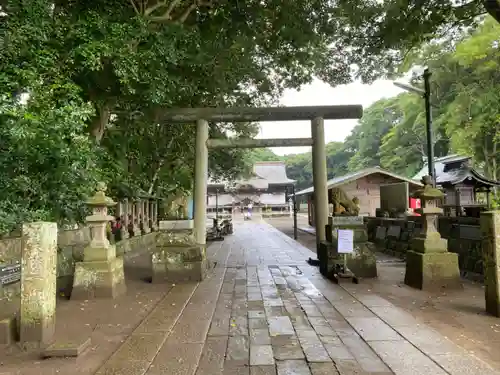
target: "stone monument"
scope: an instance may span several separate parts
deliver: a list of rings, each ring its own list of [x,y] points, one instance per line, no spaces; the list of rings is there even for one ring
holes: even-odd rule
[[[114,218],[108,215],[108,207],[113,206],[117,204],[105,195],[106,187],[105,183],[99,183],[95,195],[87,200],[86,204],[92,208],[92,214],[85,219],[89,225],[91,234],[91,242],[84,250],[83,261],[75,264],[75,272],[71,299],[115,298],[126,292],[123,258],[116,256],[116,248],[106,237],[106,224]]]
[[[417,235],[411,240],[410,247],[406,255],[406,261],[405,284],[418,289],[425,290],[438,290],[442,288],[450,288],[457,289],[462,288],[458,260],[458,254],[447,252],[447,240],[442,238],[435,225],[438,215],[442,214],[443,210],[437,206],[437,201],[443,199],[444,193],[432,186],[431,180],[429,176],[423,176],[422,181],[424,187],[414,193],[414,197],[420,199],[422,203],[422,208],[414,210],[423,216],[423,228],[421,233]]]
[[[500,317],[500,211],[482,212],[480,221],[482,240],[483,265],[484,273],[484,285],[485,293],[486,311],[493,316]]]
[[[55,330],[56,301],[57,245],[57,223],[37,222],[22,225],[21,291],[20,314],[20,343],[27,349],[49,343],[53,338]]]

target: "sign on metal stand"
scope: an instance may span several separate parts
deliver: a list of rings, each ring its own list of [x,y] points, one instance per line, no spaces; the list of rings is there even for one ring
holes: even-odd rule
[[[358,281],[355,275],[348,269],[347,264],[347,258],[348,254],[352,254],[354,250],[354,231],[349,229],[337,229],[337,250],[338,254],[342,254],[343,260],[343,265],[342,269],[337,272],[337,283],[339,278],[351,278],[353,282],[357,283]]]

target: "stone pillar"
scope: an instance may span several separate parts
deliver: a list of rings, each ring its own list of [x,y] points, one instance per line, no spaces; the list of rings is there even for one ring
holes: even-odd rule
[[[149,200],[148,203],[148,225],[150,229],[150,231],[155,231],[154,224],[153,226],[154,221],[153,212],[153,200]]]
[[[312,149],[313,167],[313,183],[315,198],[315,225],[317,250],[322,240],[325,241],[325,225],[327,225],[328,215],[328,196],[327,177],[326,158],[325,145],[324,122],[322,118],[315,118],[311,123],[311,131],[313,143]]]
[[[206,202],[207,190],[208,168],[208,152],[207,143],[209,136],[209,123],[205,120],[198,120],[196,126],[197,126],[196,133],[195,160],[195,172],[194,195],[194,230],[195,240],[198,245],[206,245],[206,214],[207,206]]]
[[[137,198],[133,203],[133,230],[134,236],[139,236],[141,235],[140,222],[141,218],[140,217],[140,199]]]
[[[106,186],[103,182],[98,185],[96,194],[86,202],[92,209],[92,214],[86,218],[91,230],[91,242],[84,250],[83,261],[76,263],[72,294],[70,299],[115,298],[126,292],[126,287],[124,273],[123,258],[116,256],[116,250],[115,245],[111,244],[106,237],[106,226],[108,221],[112,219],[108,214],[108,207],[116,204],[110,198],[105,195]]]
[[[152,203],[153,207],[153,220],[152,218],[153,226],[154,230],[157,231],[158,229],[158,200],[154,200]]]
[[[128,208],[129,206],[128,215],[128,223],[127,228],[129,235],[129,237],[134,237],[136,234],[136,216],[135,212],[136,210],[135,203],[132,201],[128,201]]]
[[[151,231],[150,212],[150,202],[149,198],[144,200],[144,219],[143,221],[144,225],[144,229],[145,233],[150,233]]]
[[[126,231],[123,225],[125,214],[124,206],[123,202],[118,202],[116,206],[116,211],[115,218],[118,219],[119,217],[121,226],[119,230],[113,233],[115,242],[118,242],[125,238]]]
[[[129,203],[127,198],[126,197],[123,201],[123,208],[122,227],[123,229],[122,234],[124,239],[128,238],[129,236],[129,232],[128,230],[129,226],[129,222],[130,208]]]
[[[486,311],[493,316],[500,317],[500,210],[481,213],[480,223],[482,238],[482,243],[483,265]]]
[[[137,211],[138,227],[141,235],[144,234],[145,234],[145,232],[144,227],[145,229],[144,222],[144,202],[142,198],[139,198],[136,204],[137,206]]]
[[[405,284],[418,289],[439,291],[444,288],[451,289],[462,289],[458,260],[458,254],[447,252],[447,240],[442,238],[436,227],[437,216],[443,214],[443,210],[436,205],[437,199],[443,199],[444,195],[441,191],[433,187],[431,177],[425,176],[422,180],[424,187],[416,192],[414,196],[422,201],[422,208],[414,210],[423,216],[423,230],[411,240],[410,247],[406,255],[406,261]]]
[[[22,225],[21,287],[20,318],[20,341],[22,345],[32,347],[50,343],[55,332],[57,265],[57,240],[58,232],[56,223],[42,222],[36,222]]]

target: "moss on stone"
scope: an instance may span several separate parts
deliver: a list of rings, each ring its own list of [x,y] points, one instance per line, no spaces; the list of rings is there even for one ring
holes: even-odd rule
[[[440,290],[444,288],[449,289],[461,289],[462,286],[458,264],[458,254],[446,252],[444,253],[419,253],[411,250],[407,252],[406,261],[405,284],[417,289],[432,291]]]

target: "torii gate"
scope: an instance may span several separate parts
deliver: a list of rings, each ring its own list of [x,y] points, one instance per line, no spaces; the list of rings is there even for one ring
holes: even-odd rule
[[[194,197],[194,231],[196,242],[200,245],[206,245],[206,213],[207,205],[206,201],[208,172],[208,148],[252,148],[312,146],[313,172],[313,183],[315,198],[316,243],[318,248],[321,241],[325,240],[325,227],[328,217],[328,199],[324,120],[349,119],[358,119],[362,117],[363,110],[361,105],[342,105],[340,106],[306,106],[284,107],[234,108],[196,108],[174,109],[165,111],[162,120],[167,123],[196,123],[195,170]],[[293,121],[296,120],[311,120],[311,138],[259,139],[209,139],[209,122],[252,122],[275,121]]]

